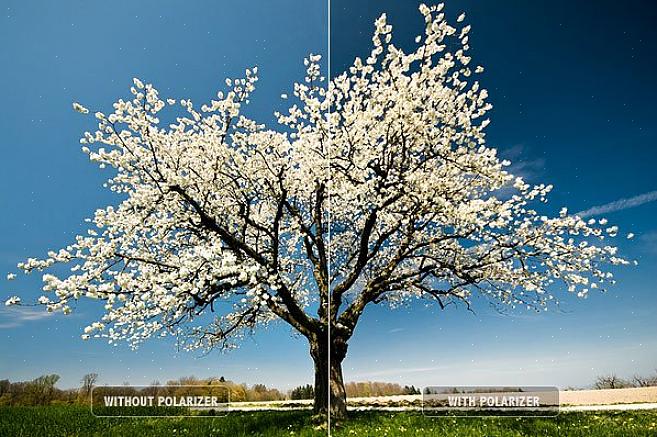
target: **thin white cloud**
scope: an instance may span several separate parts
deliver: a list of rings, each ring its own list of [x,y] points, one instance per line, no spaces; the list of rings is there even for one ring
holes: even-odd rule
[[[20,323],[16,322],[9,322],[7,323],[0,323],[0,329],[8,329],[20,326]]]
[[[389,368],[352,375],[349,375],[350,379],[354,381],[359,380],[364,380],[386,376],[397,376],[418,373],[431,373],[449,369],[449,366],[439,365],[441,366],[419,367],[401,367]]]
[[[581,217],[593,216],[603,214],[619,211],[639,206],[650,202],[657,201],[657,190],[649,192],[643,194],[628,198],[621,199],[613,202],[601,205],[595,206],[579,212],[575,214]]]
[[[653,231],[642,235],[639,240],[642,244],[644,250],[649,253],[653,254],[657,254],[657,231]]]
[[[53,313],[48,312],[43,308],[10,307],[12,308],[0,308],[0,329],[10,329],[21,325],[25,322],[40,320],[52,316]]]
[[[499,155],[500,157],[511,161],[511,166],[505,169],[511,174],[517,177],[521,177],[526,180],[532,180],[538,178],[544,172],[545,164],[545,159],[540,157],[529,158],[533,153],[523,144],[517,144],[510,147],[502,148],[499,149]]]

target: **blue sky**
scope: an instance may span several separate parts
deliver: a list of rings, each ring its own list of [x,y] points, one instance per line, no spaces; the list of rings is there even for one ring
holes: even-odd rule
[[[303,56],[327,50],[327,9],[325,1],[183,1],[98,2],[94,1],[29,2],[3,1],[0,19],[0,50],[4,65],[0,72],[0,93],[4,101],[0,119],[2,160],[0,199],[0,272],[16,271],[15,264],[28,256],[39,256],[68,243],[73,236],[85,229],[83,222],[96,208],[118,200],[101,188],[109,173],[100,173],[80,150],[78,140],[83,131],[93,128],[93,119],[80,116],[71,109],[72,101],[79,101],[91,108],[110,108],[115,99],[127,97],[134,76],[155,84],[164,97],[189,98],[198,102],[210,100],[224,86],[224,78],[242,75],[245,68],[258,64],[260,79],[249,110],[258,119],[270,122],[282,93],[291,93],[292,82],[304,78]],[[312,379],[312,368],[304,341],[292,337],[289,329],[280,325],[246,342],[239,352],[201,357],[197,354],[174,355],[175,348],[169,341],[151,341],[134,354],[125,346],[113,348],[102,341],[82,342],[79,331],[98,315],[97,305],[83,302],[71,317],[55,316],[45,317],[43,312],[8,313],[3,305],[0,312],[0,377],[21,380],[52,372],[62,375],[62,386],[76,385],[84,372],[97,371],[103,383],[144,383],[192,374],[204,376],[221,375],[238,381],[274,383],[283,387]],[[40,289],[40,274],[9,283],[0,277],[0,297],[11,294],[32,295],[28,291]]]
[[[487,141],[515,163],[513,168],[531,181],[555,184],[549,207],[555,213],[563,204],[574,212],[647,193],[657,199],[657,179],[654,168],[657,157],[655,54],[657,50],[657,7],[649,1],[629,1],[620,6],[612,1],[458,1],[446,1],[446,15],[453,20],[464,10],[471,25],[470,42],[473,61],[487,68],[481,81],[489,91],[493,107]],[[638,206],[604,214],[624,231],[637,234],[634,240],[618,242],[626,257],[639,260],[639,266],[617,270],[618,285],[605,295],[597,293],[582,302],[562,293],[561,312],[537,315],[523,311],[501,317],[483,304],[475,306],[476,316],[461,310],[440,311],[416,305],[392,313],[381,307],[368,310],[351,343],[345,366],[347,380],[392,380],[419,385],[506,384],[587,385],[598,374],[613,372],[624,375],[653,372],[657,365],[657,278],[657,201]],[[414,1],[364,1],[332,0],[331,69],[339,72],[370,45],[371,22],[381,13],[386,11],[398,45],[409,48],[423,27]],[[615,204],[617,209],[641,202],[632,200]]]
[[[326,1],[226,1],[56,2],[22,2],[9,0],[0,9],[0,49],[4,67],[0,72],[0,93],[3,97],[0,187],[0,271],[14,271],[17,262],[67,244],[95,208],[117,201],[100,187],[109,174],[100,173],[79,150],[78,137],[93,123],[70,110],[72,100],[93,108],[107,108],[116,98],[126,96],[134,75],[155,84],[165,96],[203,101],[212,97],[227,76],[239,75],[247,66],[259,65],[261,79],[251,105],[254,116],[267,122],[292,83],[303,75],[302,58],[310,52],[327,53],[327,8]],[[555,211],[565,204],[574,212],[655,191],[657,91],[655,69],[657,7],[646,1],[625,1],[621,10],[613,2],[538,2],[447,1],[447,14],[454,17],[464,9],[473,28],[470,40],[475,61],[487,67],[482,81],[489,90],[494,108],[487,139],[530,180],[555,184],[550,207]],[[595,294],[583,302],[564,296],[561,312],[537,315],[519,312],[503,317],[480,304],[474,315],[462,310],[439,311],[419,304],[392,312],[384,308],[368,308],[351,344],[345,366],[346,379],[397,381],[414,385],[513,384],[586,385],[599,373],[651,373],[657,366],[656,318],[657,302],[657,201],[605,214],[637,238],[619,243],[626,256],[638,260],[640,266],[618,270],[618,285],[605,295]],[[144,383],[187,375],[223,375],[238,382],[262,382],[284,388],[312,381],[312,367],[305,342],[283,325],[268,328],[230,354],[177,354],[169,341],[154,340],[133,353],[125,346],[111,347],[102,341],[82,342],[79,331],[99,313],[94,303],[82,303],[72,317],[46,316],[41,312],[0,310],[0,378],[19,380],[54,372],[62,375],[62,386],[74,386],[87,371],[99,372],[103,383]],[[373,19],[386,10],[400,44],[409,46],[422,25],[415,1],[363,1],[331,0],[331,65],[335,73],[369,50]],[[17,293],[28,297],[41,286],[38,275],[9,283],[0,278],[0,298]]]

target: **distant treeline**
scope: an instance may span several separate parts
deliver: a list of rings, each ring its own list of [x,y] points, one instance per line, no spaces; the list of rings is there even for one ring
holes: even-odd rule
[[[420,390],[411,385],[412,386],[402,386],[396,383],[376,382],[350,382],[344,385],[348,396],[349,397],[376,397],[383,396],[406,395],[421,394]]]
[[[419,389],[412,386],[402,386],[396,383],[376,382],[348,382],[345,386],[347,397],[370,397],[421,394]],[[314,390],[312,385],[304,385],[293,389],[290,393],[290,399],[312,399],[314,396]]]
[[[166,382],[166,386],[185,385],[218,385],[227,387],[230,393],[230,402],[260,401],[267,401],[284,400],[288,398],[286,394],[275,388],[269,388],[263,384],[256,384],[249,386],[243,382],[239,384],[229,380],[226,380],[223,376],[219,378],[211,378],[203,379],[190,376]]]
[[[652,387],[657,386],[657,370],[653,375],[645,376],[636,375],[630,378],[625,378],[619,377],[615,374],[613,374],[598,376],[593,386],[594,389],[616,389],[621,388],[644,387]]]
[[[8,379],[0,380],[0,405],[39,405],[62,404],[74,403],[78,401],[79,394],[79,390],[75,389],[71,390],[62,390],[54,387],[60,377],[55,374],[51,375],[43,375],[31,381],[19,382],[10,382]]]
[[[30,381],[12,382],[6,379],[0,381],[0,405],[56,405],[65,404],[88,403],[92,388],[97,386],[98,374],[87,374],[82,378],[80,388],[68,389],[60,389],[55,386],[61,377],[55,374],[50,375],[44,375]],[[235,383],[222,377],[204,379],[192,376],[166,382],[165,386],[190,385],[214,385],[228,387],[231,402],[256,401],[266,401],[283,400],[288,398],[287,394],[281,392],[277,389],[267,387],[263,384],[248,385]],[[154,389],[164,386],[158,382],[153,382],[150,386]]]
[[[88,403],[93,388],[98,386],[98,374],[91,373],[86,375],[81,379],[79,388],[63,389],[55,387],[60,378],[57,374],[44,375],[30,381],[12,382],[7,379],[0,380],[0,405],[46,405],[79,404]],[[263,384],[248,385],[227,380],[223,377],[215,378],[198,378],[194,376],[190,376],[168,381],[164,385],[157,381],[149,384],[154,390],[163,386],[168,387],[180,385],[214,385],[227,387],[230,393],[230,402],[245,402],[310,399],[314,398],[314,389],[310,384],[297,387],[286,393],[274,388],[269,388]],[[374,382],[349,382],[345,386],[348,397],[363,397],[420,394],[420,390],[412,386],[402,386],[396,383]]]

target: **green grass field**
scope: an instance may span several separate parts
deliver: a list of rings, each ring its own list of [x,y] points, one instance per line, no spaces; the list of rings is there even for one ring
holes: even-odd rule
[[[137,436],[141,437],[162,436],[218,437],[259,436],[265,437],[290,436],[326,436],[326,431],[313,425],[310,413],[301,411],[289,412],[271,412],[231,413],[224,417],[210,418],[97,418],[91,415],[88,408],[72,406],[47,407],[0,407],[0,437],[36,437]],[[657,410],[634,412],[563,413],[557,418],[428,418],[415,413],[391,413],[377,412],[353,413],[350,420],[335,428],[332,435],[337,436],[533,436],[657,436]]]

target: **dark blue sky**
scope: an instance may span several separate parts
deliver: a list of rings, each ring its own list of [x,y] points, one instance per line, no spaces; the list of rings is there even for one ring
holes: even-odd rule
[[[564,205],[574,212],[647,193],[657,200],[657,179],[654,168],[657,158],[657,74],[657,4],[650,1],[474,1],[446,1],[445,13],[453,21],[464,10],[471,25],[470,43],[474,64],[486,67],[481,80],[494,107],[487,137],[490,146],[497,147],[529,181],[555,184],[548,209],[555,212]],[[462,310],[441,312],[416,306],[393,313],[380,308],[368,311],[351,344],[345,372],[348,379],[396,380],[422,385],[526,383],[530,384],[587,385],[599,373],[616,372],[622,375],[652,372],[657,365],[656,317],[657,304],[657,201],[605,214],[625,232],[637,233],[636,240],[619,242],[625,255],[640,262],[639,267],[619,269],[617,286],[606,295],[596,294],[581,302],[562,294],[562,312],[537,315],[521,312],[501,317],[482,304],[475,307],[476,316]],[[363,1],[331,0],[331,69],[336,72],[348,66],[355,56],[366,57],[371,41],[372,21],[386,11],[398,46],[410,48],[424,27],[415,1]],[[641,202],[628,200],[625,206]]]
[[[15,271],[15,263],[67,244],[95,208],[117,201],[100,187],[109,174],[101,174],[79,150],[78,137],[94,123],[71,110],[71,101],[106,110],[117,97],[125,97],[134,75],[153,83],[168,97],[209,100],[221,86],[224,77],[238,75],[248,66],[259,65],[261,78],[250,112],[267,123],[280,98],[303,73],[302,58],[310,52],[327,53],[327,4],[323,1],[212,1],[27,2],[4,1],[0,16],[0,94],[3,98],[0,185],[0,271]],[[494,108],[487,138],[530,180],[555,184],[550,206],[555,211],[566,204],[572,212],[655,191],[657,81],[655,77],[657,45],[657,8],[652,1],[596,2],[456,1],[446,2],[448,18],[465,11],[472,28],[470,43],[475,62],[487,67],[481,82],[489,89]],[[640,260],[639,266],[618,271],[618,285],[606,295],[592,295],[584,302],[565,297],[561,313],[497,315],[482,305],[475,316],[464,311],[439,311],[416,306],[391,312],[383,308],[368,309],[351,345],[345,368],[347,379],[400,381],[417,385],[524,383],[567,385],[587,385],[596,374],[614,371],[624,375],[651,372],[657,365],[656,319],[657,301],[657,201],[606,214],[625,231],[638,234],[634,241],[619,241],[626,256]],[[96,306],[85,302],[72,317],[44,317],[42,312],[0,310],[0,378],[25,379],[52,372],[62,374],[62,386],[75,385],[83,373],[96,370],[107,383],[143,383],[186,375],[222,375],[238,381],[269,383],[283,388],[311,381],[311,365],[304,340],[292,337],[285,326],[269,328],[229,355],[174,354],[171,343],[155,339],[133,354],[125,346],[111,347],[102,341],[82,342],[79,331],[99,312]],[[386,10],[399,44],[408,47],[423,28],[416,1],[363,1],[331,0],[331,61],[334,74],[369,51],[373,19]],[[41,286],[38,276],[12,282],[0,281],[0,297],[16,294],[28,297]]]

